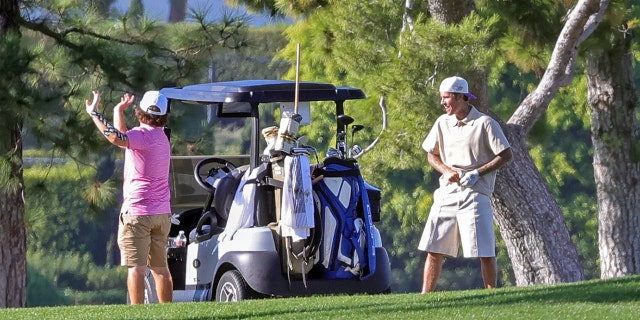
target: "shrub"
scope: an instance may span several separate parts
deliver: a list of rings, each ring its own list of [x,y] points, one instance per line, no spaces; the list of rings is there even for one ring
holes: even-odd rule
[[[28,263],[27,266],[27,307],[51,306],[67,305],[71,303],[71,300],[67,298],[61,290],[56,287],[53,281],[40,273],[38,270]]]
[[[126,268],[116,267],[105,267],[94,264],[89,254],[66,253],[60,254],[55,254],[39,252],[30,252],[27,257],[28,267],[27,306],[48,306],[78,304],[113,304],[126,302]]]

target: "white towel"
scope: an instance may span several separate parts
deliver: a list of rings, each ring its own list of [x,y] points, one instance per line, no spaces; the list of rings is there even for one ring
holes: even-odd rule
[[[227,239],[231,240],[236,231],[242,228],[252,227],[254,225],[253,212],[255,208],[255,199],[256,183],[245,184],[248,180],[256,178],[259,167],[258,167],[251,171],[247,170],[243,176],[239,184],[235,194],[234,199],[230,208],[229,217],[223,233],[219,236],[218,241],[223,241]]]
[[[281,219],[280,223],[282,236],[291,236],[294,242],[300,240],[306,239],[310,234],[310,228],[314,228],[314,210],[310,167],[308,158],[304,155],[285,156],[284,166],[285,178],[284,176],[281,212]]]

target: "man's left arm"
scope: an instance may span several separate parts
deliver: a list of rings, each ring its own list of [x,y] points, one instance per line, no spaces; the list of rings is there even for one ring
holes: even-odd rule
[[[510,147],[497,154],[492,160],[476,169],[481,176],[499,169],[511,160],[513,156],[512,152]]]
[[[503,166],[511,160],[513,156],[512,152],[510,147],[497,154],[492,160],[472,171],[466,172],[460,179],[460,184],[463,186],[468,187],[472,186],[479,180],[481,176],[497,170]]]

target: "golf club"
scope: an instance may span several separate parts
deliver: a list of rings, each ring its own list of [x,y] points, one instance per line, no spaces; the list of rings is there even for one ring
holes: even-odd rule
[[[339,150],[342,154],[342,157],[345,157],[347,155],[348,145],[346,140],[347,132],[347,128],[349,124],[353,123],[354,119],[346,114],[341,114],[337,116],[338,131],[337,138],[337,145]]]
[[[351,143],[353,146],[349,151],[349,157],[351,158],[354,154],[356,155],[363,150],[362,149],[362,148],[354,144],[354,135],[355,133],[364,129],[364,125],[356,124],[352,126],[351,139]]]

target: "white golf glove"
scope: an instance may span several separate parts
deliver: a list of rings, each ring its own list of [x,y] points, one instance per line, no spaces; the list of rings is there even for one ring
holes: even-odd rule
[[[467,187],[471,187],[472,186],[479,180],[480,176],[478,170],[472,170],[474,171],[467,172],[461,177],[460,182],[461,186]]]

